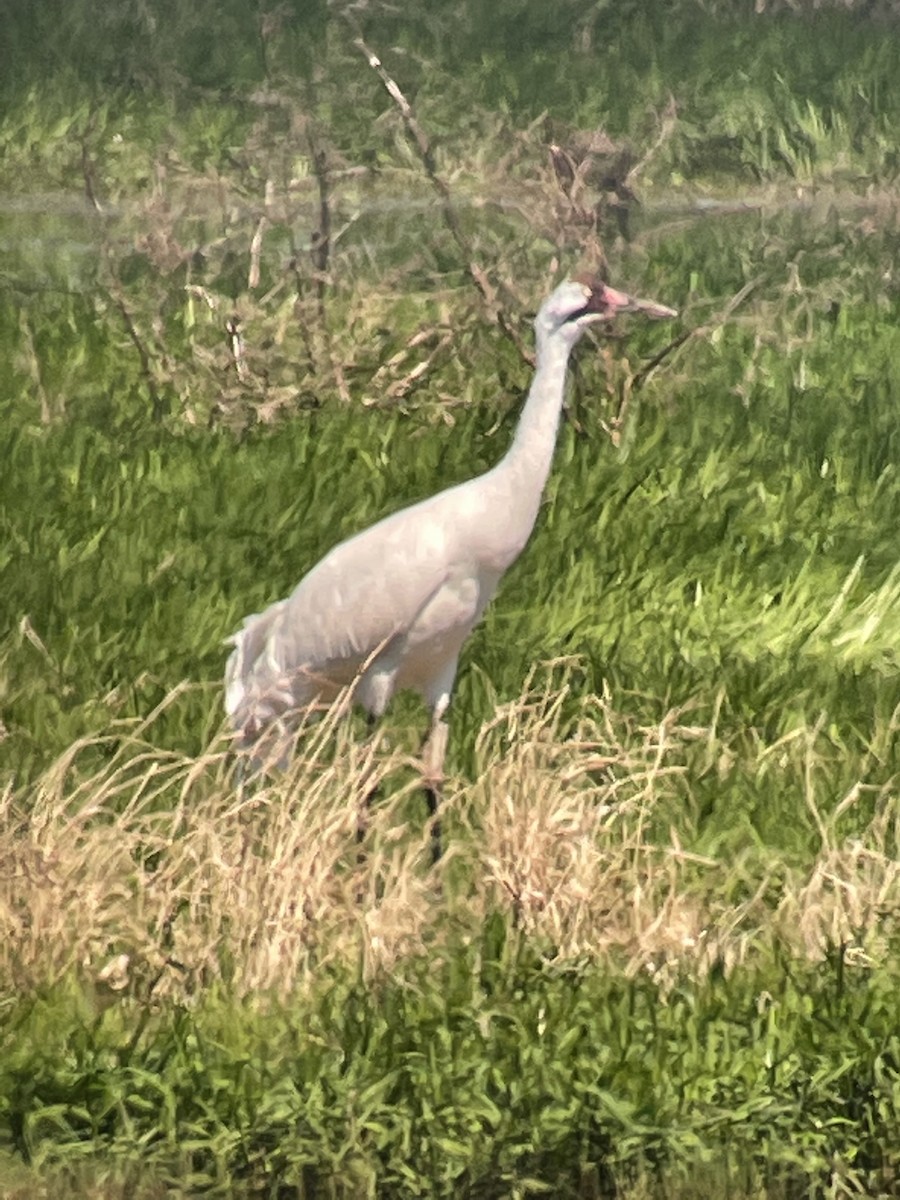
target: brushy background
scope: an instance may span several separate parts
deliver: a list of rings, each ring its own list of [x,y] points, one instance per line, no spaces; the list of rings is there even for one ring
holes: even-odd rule
[[[12,1197],[295,1196],[826,1197],[900,1195],[898,776],[900,295],[898,11],[895,4],[445,1],[423,5],[137,1],[104,6],[49,0],[3,18],[0,225],[0,1015],[0,1194]],[[221,722],[222,642],[245,615],[281,595],[343,534],[491,464],[505,451],[531,374],[531,314],[563,273],[604,265],[617,285],[679,307],[674,324],[627,323],[579,348],[554,470],[534,538],[466,649],[452,713],[443,861],[432,870],[415,754],[425,714],[403,697],[373,738],[339,706],[305,731],[291,772],[240,792]],[[361,853],[356,825],[377,785]]]

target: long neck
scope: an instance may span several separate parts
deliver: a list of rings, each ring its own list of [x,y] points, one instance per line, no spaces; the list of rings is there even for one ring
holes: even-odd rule
[[[503,534],[494,548],[497,565],[504,569],[518,556],[529,538],[538,514],[542,493],[550,470],[564,394],[565,377],[570,347],[561,343],[539,339],[537,369],[513,441],[507,453],[492,471],[482,477],[487,491],[491,516],[488,526]]]
[[[510,448],[498,468],[510,474],[521,496],[526,493],[534,499],[535,513],[551,467],[564,395],[564,386],[570,346],[558,341],[547,340],[538,345],[538,359],[535,375]]]

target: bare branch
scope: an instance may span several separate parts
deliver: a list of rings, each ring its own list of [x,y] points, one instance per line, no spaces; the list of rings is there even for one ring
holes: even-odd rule
[[[225,326],[230,352],[237,376],[243,381],[247,376],[247,368],[245,359],[244,344],[241,329],[240,320],[237,314],[232,314],[226,322]]]
[[[758,276],[743,286],[728,302],[714,319],[685,331],[672,340],[659,352],[633,377],[632,390],[636,390],[644,384],[649,377],[664,360],[689,341],[706,335],[714,328],[726,322],[734,312],[756,289],[761,282],[761,277]]]
[[[663,113],[657,137],[638,162],[630,169],[625,177],[624,184],[630,191],[638,177],[670,138],[677,125],[677,109],[674,97],[670,95],[667,105]]]
[[[157,373],[154,367],[154,358],[139,330],[119,288],[110,285],[110,295],[115,306],[121,315],[130,339],[138,354],[141,365],[141,371],[144,377],[152,403],[152,416],[155,421],[160,421],[168,413],[170,405],[158,386]]]
[[[407,99],[398,85],[385,69],[380,59],[359,34],[353,42],[365,56],[369,66],[376,72],[399,110],[405,126],[413,141],[428,178],[439,195],[443,219],[465,260],[467,272],[480,293],[491,318],[513,344],[524,361],[533,366],[534,356],[508,318],[497,300],[495,289],[489,284],[484,270],[474,259],[471,247],[462,230],[447,183],[438,172],[430,142]]]

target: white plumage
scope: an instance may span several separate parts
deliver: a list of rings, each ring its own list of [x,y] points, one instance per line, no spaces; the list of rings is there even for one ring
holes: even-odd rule
[[[675,316],[674,311],[649,301],[634,300],[599,281],[565,281],[547,298],[536,316],[537,367],[511,448],[494,469],[396,513],[334,547],[299,583],[290,596],[245,619],[227,663],[225,707],[244,748],[260,744],[284,759],[294,718],[313,703],[330,701],[355,680],[354,699],[374,717],[381,716],[395,691],[408,688],[419,693],[433,714],[426,755],[426,775],[433,781],[440,778],[446,741],[445,713],[449,704],[461,648],[494,594],[503,574],[521,553],[533,529],[553,454],[570,351],[588,326],[624,311],[642,311],[651,316]]]

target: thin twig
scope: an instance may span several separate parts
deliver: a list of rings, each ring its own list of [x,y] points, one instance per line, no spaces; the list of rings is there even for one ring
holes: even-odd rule
[[[655,140],[643,155],[626,174],[623,185],[630,190],[638,177],[670,138],[677,125],[677,108],[674,98],[671,94],[663,114],[659,130]]]
[[[487,279],[484,269],[475,262],[471,246],[465,236],[453,203],[449,187],[438,171],[430,142],[407,99],[398,85],[385,69],[380,59],[359,34],[353,41],[364,55],[369,65],[378,75],[391,98],[399,110],[405,126],[413,141],[428,178],[438,194],[444,222],[465,259],[467,272],[480,293],[492,319],[516,348],[523,360],[530,366],[534,366],[534,354],[525,344],[498,302],[496,292]]]
[[[244,380],[247,375],[244,346],[239,316],[235,313],[230,316],[225,324],[225,328],[230,352],[238,379]]]
[[[259,285],[261,271],[260,264],[263,237],[269,223],[268,215],[274,194],[274,186],[271,179],[267,179],[265,187],[264,196],[264,213],[259,219],[250,246],[250,266],[248,274],[248,290],[254,291]]]
[[[95,183],[96,175],[94,165],[88,150],[87,138],[85,135],[81,143],[81,165],[86,197],[97,213],[102,214],[104,210],[98,198]]]
[[[434,348],[427,357],[421,360],[400,379],[395,381],[387,388],[386,395],[391,400],[401,399],[409,392],[410,388],[428,372],[441,353],[452,344],[452,334],[446,333],[440,339]]]
[[[160,421],[169,411],[169,404],[158,388],[153,358],[135,323],[134,319],[121,294],[111,286],[110,293],[114,304],[121,315],[130,339],[138,353],[142,372],[145,379],[152,403],[152,416],[154,421]]]
[[[253,291],[258,287],[260,278],[260,261],[263,236],[268,223],[268,218],[264,214],[259,220],[250,245],[250,268],[248,274],[248,290]]]
[[[642,386],[657,367],[672,353],[682,345],[697,335],[698,331],[705,327],[696,327],[683,332],[673,339],[660,351],[647,362],[644,367],[632,377],[632,389],[636,390]]]
[[[316,142],[313,136],[310,124],[307,122],[307,137],[313,169],[317,184],[319,200],[319,229],[313,232],[311,240],[311,257],[314,265],[317,297],[321,318],[325,316],[324,304],[330,263],[331,241],[331,211],[329,173],[326,153]]]
[[[757,276],[742,287],[738,292],[734,294],[715,319],[683,332],[673,339],[644,366],[632,379],[632,392],[643,385],[656,368],[671,354],[689,341],[705,335],[728,320],[734,312],[752,293],[762,281],[762,276]]]
[[[602,422],[604,431],[608,434],[614,445],[618,445],[632,398],[662,362],[687,342],[703,336],[729,319],[732,314],[755,289],[761,281],[761,277],[757,277],[746,284],[732,297],[718,315],[716,319],[682,332],[673,339],[648,361],[641,370],[625,379],[622,393],[616,413],[610,422]]]
[[[348,403],[350,399],[350,391],[339,354],[335,351],[329,328],[326,302],[331,281],[332,223],[331,176],[327,151],[319,144],[311,121],[305,121],[305,131],[310,157],[317,186],[319,202],[319,215],[318,228],[311,236],[310,256],[312,260],[317,313],[326,355],[341,398]]]

